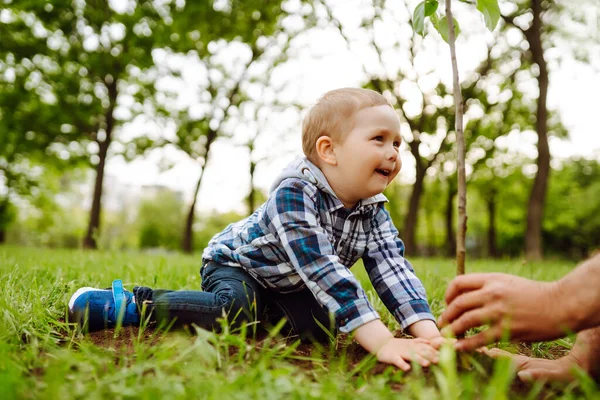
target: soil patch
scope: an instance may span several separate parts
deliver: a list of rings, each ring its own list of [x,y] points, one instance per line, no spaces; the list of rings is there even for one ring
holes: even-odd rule
[[[327,368],[331,362],[328,358],[327,354],[344,354],[348,366],[347,371],[353,371],[369,355],[362,347],[355,342],[350,341],[346,335],[339,335],[336,344],[337,349],[332,352],[329,348],[318,347],[314,344],[304,343],[299,344],[286,361],[308,372],[319,370],[323,367]],[[161,331],[152,327],[146,328],[142,333],[138,327],[127,327],[121,329],[117,334],[114,328],[90,333],[86,335],[94,345],[105,348],[117,348],[125,354],[134,354],[134,343],[140,342],[153,346],[174,333]],[[487,372],[489,376],[481,378],[487,380],[491,376],[495,360],[483,354],[477,353],[459,356],[458,360],[459,372],[470,372],[475,368],[474,363]],[[363,370],[349,379],[357,379],[365,374],[374,375],[389,373],[390,366],[382,363],[376,363],[371,367]],[[267,340],[267,333],[260,331],[254,339],[248,339],[247,343],[259,350],[265,345],[272,346],[273,342]],[[513,394],[525,396],[530,392],[533,386],[515,379],[511,386]],[[515,345],[516,353],[532,357],[534,353],[530,344],[519,343]],[[569,351],[565,348],[557,346],[543,350],[552,356],[548,358],[560,358]],[[539,395],[543,399],[561,392],[547,384]],[[427,368],[422,368],[422,374],[429,385],[436,385],[434,374]],[[390,382],[391,387],[398,392],[403,391],[403,385],[396,382]],[[296,342],[294,337],[287,339],[283,338],[278,340],[286,341],[291,345]],[[230,356],[237,354],[237,348],[233,346],[229,348]],[[189,332],[191,341],[194,337],[193,332],[190,328]]]

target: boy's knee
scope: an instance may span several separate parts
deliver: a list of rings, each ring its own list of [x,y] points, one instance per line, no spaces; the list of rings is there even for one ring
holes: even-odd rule
[[[227,316],[227,318],[230,323],[235,323],[258,320],[260,316],[260,303],[253,292],[235,290],[231,289],[219,294],[222,304],[223,309]]]
[[[337,329],[335,326],[335,322],[329,312],[317,303],[313,296],[308,291],[294,294],[272,296],[269,302],[267,315],[270,322],[275,325],[282,319],[288,320],[280,332],[284,335],[297,335],[303,342],[312,343],[329,344],[333,338],[337,335]]]

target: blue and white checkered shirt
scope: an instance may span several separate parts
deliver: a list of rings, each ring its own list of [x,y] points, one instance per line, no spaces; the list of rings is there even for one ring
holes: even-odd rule
[[[274,184],[269,199],[248,218],[228,226],[223,231],[212,238],[203,254],[203,260],[211,260],[218,264],[242,267],[264,287],[283,293],[293,292],[308,288],[319,302],[335,315],[336,324],[342,332],[349,332],[368,322],[379,318],[361,286],[349,269],[361,256],[372,284],[383,302],[403,328],[423,319],[433,319],[422,283],[416,276],[410,263],[403,257],[404,247],[390,216],[383,206],[387,199],[381,194],[361,201],[351,210],[346,209],[330,187],[320,169],[302,157],[294,161],[287,167]]]

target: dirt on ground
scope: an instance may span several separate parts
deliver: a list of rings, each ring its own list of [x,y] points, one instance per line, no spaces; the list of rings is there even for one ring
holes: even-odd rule
[[[164,338],[168,338],[172,333],[159,331],[152,327],[144,329],[140,335],[140,329],[136,327],[124,327],[118,333],[112,328],[86,334],[87,338],[96,346],[107,348],[118,348],[122,354],[135,354],[134,343],[141,342],[152,346],[161,342]],[[286,361],[306,371],[313,371],[329,363],[327,356],[330,352],[321,346],[318,350],[314,344],[300,343]],[[338,351],[342,347],[348,363],[348,370],[352,372],[368,356],[368,352],[355,342],[350,341],[346,335],[338,335],[337,342]],[[495,361],[484,354],[474,353],[467,356],[458,358],[459,371],[468,372],[476,368],[485,370],[491,374]],[[266,331],[260,331],[254,339],[249,339],[248,344],[255,346],[258,351],[265,345],[273,345],[268,340]],[[532,385],[515,379],[511,388],[515,394],[526,396],[532,390]],[[381,363],[376,363],[366,371],[370,375],[377,375],[386,373],[391,366]],[[530,344],[516,344],[516,353],[532,357],[534,353]],[[546,353],[552,356],[548,358],[561,358],[568,350],[559,347],[546,349]],[[557,390],[549,385],[539,394],[540,398],[548,398],[557,394]],[[435,385],[435,377],[427,368],[423,368],[422,372],[429,385]],[[390,387],[399,392],[403,390],[403,384],[392,382]],[[188,329],[190,341],[194,340],[193,329]],[[230,356],[234,356],[237,351],[233,345],[230,349]],[[288,339],[290,345],[298,339],[293,337]],[[402,336],[398,331],[397,336]],[[355,379],[359,376],[355,376],[351,379]],[[474,363],[478,364],[477,368]]]

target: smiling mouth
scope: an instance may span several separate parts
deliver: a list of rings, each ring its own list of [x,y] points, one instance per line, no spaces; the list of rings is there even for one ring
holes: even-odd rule
[[[376,169],[375,171],[380,174],[386,177],[388,177],[390,175],[391,171],[392,170],[382,169]]]

